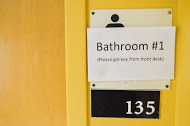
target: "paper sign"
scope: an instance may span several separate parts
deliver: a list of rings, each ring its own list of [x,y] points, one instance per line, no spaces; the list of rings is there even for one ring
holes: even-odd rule
[[[169,79],[173,79],[174,77],[175,38],[175,27],[129,27],[127,28],[91,28],[87,29],[88,54],[88,79],[91,83],[91,81],[110,81],[133,80],[148,80]]]

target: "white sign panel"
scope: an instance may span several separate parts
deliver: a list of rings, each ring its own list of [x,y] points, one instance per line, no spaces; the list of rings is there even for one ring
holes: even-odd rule
[[[147,80],[170,79],[174,79],[174,64],[175,42],[175,27],[129,27],[127,28],[91,28],[87,29],[88,53],[88,79],[91,83],[91,81],[110,81],[133,80]]]
[[[105,28],[108,24],[112,24],[116,23],[117,24],[121,24],[125,27],[145,27],[156,26],[172,26],[172,9],[166,8],[162,8],[160,9],[110,9],[106,10],[102,9],[98,10],[91,10],[90,15],[90,27],[93,28]],[[113,17],[116,13],[119,17],[117,21],[115,21],[114,22]],[[167,12],[171,12],[170,14]]]

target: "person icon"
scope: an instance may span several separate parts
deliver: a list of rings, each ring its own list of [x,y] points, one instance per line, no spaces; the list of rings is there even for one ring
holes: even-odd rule
[[[124,27],[124,25],[120,23],[111,23],[107,25],[106,28],[120,27]],[[117,22],[119,20],[119,16],[117,14],[113,14],[111,17],[111,19],[113,22]]]

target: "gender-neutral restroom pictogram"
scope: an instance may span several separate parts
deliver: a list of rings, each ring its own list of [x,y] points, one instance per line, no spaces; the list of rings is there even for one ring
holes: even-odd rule
[[[106,28],[119,27],[124,27],[124,25],[120,23],[111,23],[107,25]],[[119,18],[120,17],[116,14],[114,14],[111,16],[111,20],[114,22],[118,22]]]

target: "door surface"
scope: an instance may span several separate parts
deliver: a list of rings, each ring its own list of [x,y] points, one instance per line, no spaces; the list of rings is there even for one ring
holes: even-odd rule
[[[67,89],[67,116],[68,126],[124,126],[126,125],[135,126],[185,126],[190,125],[189,117],[190,111],[189,107],[190,105],[190,101],[188,98],[190,94],[189,90],[190,88],[189,84],[190,80],[189,78],[190,72],[190,60],[189,56],[190,52],[188,48],[190,47],[190,38],[188,38],[190,25],[189,26],[190,16],[190,1],[186,0],[76,0],[66,0],[65,2],[66,18],[65,16],[66,26],[66,73],[67,83],[66,81]],[[176,26],[177,29],[176,36],[175,79],[171,81],[171,91],[161,91],[160,108],[160,119],[137,119],[115,118],[92,118],[90,113],[90,85],[87,80],[87,67],[86,34],[86,28],[90,28],[90,10],[93,9],[131,9],[142,8],[173,8],[173,26]]]
[[[66,126],[66,112],[65,79],[65,66],[64,33],[64,0],[0,0],[0,126]]]

